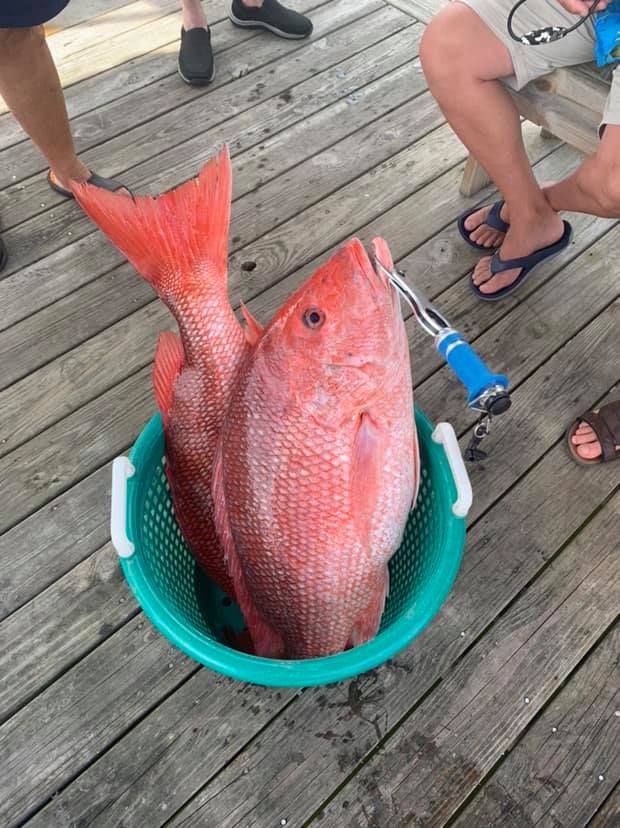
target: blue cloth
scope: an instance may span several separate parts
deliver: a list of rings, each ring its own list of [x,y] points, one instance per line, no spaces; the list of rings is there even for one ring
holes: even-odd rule
[[[595,16],[594,24],[596,35],[595,53],[597,65],[601,67],[620,60],[620,0],[615,0],[606,9]],[[618,48],[618,54],[614,56],[613,51]]]
[[[68,4],[69,0],[0,0],[0,28],[20,28],[36,26],[45,23],[57,15]]]

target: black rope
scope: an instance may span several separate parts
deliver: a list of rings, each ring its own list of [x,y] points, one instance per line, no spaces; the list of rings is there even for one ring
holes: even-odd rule
[[[511,10],[507,23],[508,32],[511,38],[521,44],[534,46],[546,44],[558,41],[577,29],[587,21],[595,12],[600,0],[594,0],[587,15],[579,18],[575,24],[569,27],[555,26],[550,26],[528,32],[520,36],[515,33],[512,25],[515,14],[527,0],[518,0]]]

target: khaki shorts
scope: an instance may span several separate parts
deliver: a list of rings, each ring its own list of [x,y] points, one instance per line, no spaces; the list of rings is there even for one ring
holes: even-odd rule
[[[594,61],[595,36],[593,25],[590,20],[563,39],[553,43],[535,46],[528,46],[518,43],[511,38],[507,30],[507,19],[515,0],[459,0],[474,10],[487,26],[507,48],[511,55],[514,69],[514,76],[504,79],[506,83],[518,90],[531,81],[560,67]],[[568,27],[576,22],[576,16],[566,12],[557,0],[530,0],[519,9],[513,21],[515,33],[520,34],[549,25],[560,25]],[[611,92],[608,97],[601,126],[610,125],[620,125],[620,70],[613,71]]]

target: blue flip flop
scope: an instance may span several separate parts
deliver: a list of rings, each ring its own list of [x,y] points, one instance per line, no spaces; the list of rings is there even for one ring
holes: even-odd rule
[[[458,229],[460,234],[467,244],[473,248],[480,251],[489,251],[494,249],[480,244],[473,241],[470,234],[475,231],[468,231],[465,226],[465,222],[469,217],[483,208],[478,206],[468,211],[460,216],[458,220]],[[492,207],[483,224],[493,229],[503,233],[507,232],[509,228],[509,224],[502,220],[500,216],[501,209],[504,205],[504,200],[498,200]]]
[[[562,236],[556,243],[540,249],[532,254],[522,257],[505,261],[501,259],[498,250],[491,258],[491,273],[495,275],[509,270],[521,268],[521,272],[512,284],[492,293],[484,293],[473,281],[473,271],[469,277],[469,284],[471,289],[477,297],[484,301],[495,301],[507,297],[518,289],[525,281],[535,267],[550,258],[558,254],[567,248],[572,238],[572,226],[564,220],[564,231]]]

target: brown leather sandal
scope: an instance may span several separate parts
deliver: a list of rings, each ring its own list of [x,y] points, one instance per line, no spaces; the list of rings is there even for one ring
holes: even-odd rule
[[[574,460],[583,465],[589,465],[612,461],[620,458],[620,449],[615,448],[620,445],[620,399],[602,406],[598,411],[589,410],[576,419],[567,432],[566,439],[569,450]],[[602,454],[599,458],[590,460],[582,458],[577,452],[577,448],[572,442],[573,436],[583,421],[592,427],[601,446]]]

